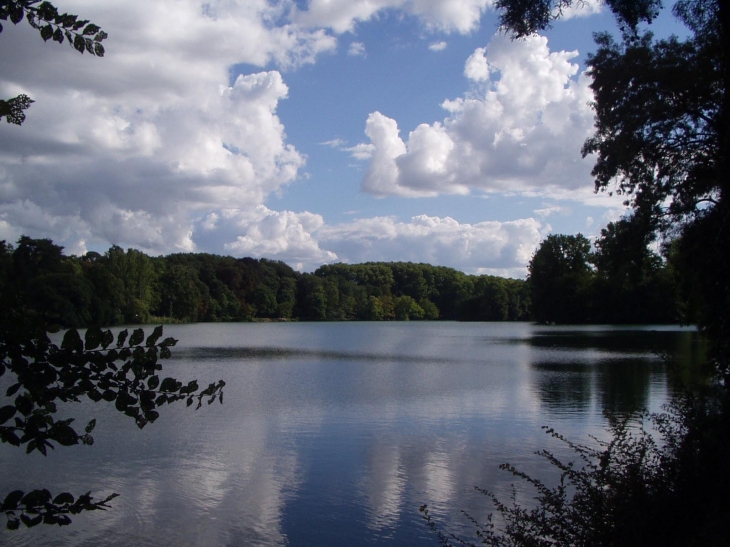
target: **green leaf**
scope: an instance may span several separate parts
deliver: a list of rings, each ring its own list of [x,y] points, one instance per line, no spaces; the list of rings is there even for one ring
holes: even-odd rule
[[[62,349],[69,351],[75,352],[79,352],[83,351],[83,343],[77,330],[75,329],[69,329],[65,334],[61,345]]]
[[[100,328],[91,327],[93,328],[88,328],[85,334],[85,350],[93,350],[97,348],[101,345],[103,334]]]
[[[52,27],[51,24],[48,24],[43,26],[40,30],[40,34],[44,41],[47,41],[52,38],[54,32]]]
[[[53,503],[57,505],[66,504],[70,504],[74,503],[75,499],[73,495],[67,492],[65,492],[58,495],[54,498]]]
[[[16,407],[12,405],[7,405],[0,408],[0,424],[4,423],[15,415],[16,411]]]
[[[123,347],[128,335],[128,330],[126,329],[120,332],[119,331],[117,342],[117,348],[119,348]]]
[[[101,344],[103,349],[106,349],[113,343],[114,339],[113,335],[111,331],[111,330],[106,329],[108,330],[103,331],[102,336]]]
[[[70,446],[78,444],[78,435],[75,430],[67,425],[58,423],[52,427],[50,431],[49,437],[64,446]]]
[[[9,12],[11,22],[12,22],[17,25],[23,18],[23,10],[18,6],[16,9],[10,8],[10,14]]]
[[[59,43],[63,43],[64,39],[64,35],[62,29],[58,28],[54,31],[53,36],[53,40]]]
[[[144,333],[143,329],[139,328],[139,329],[134,330],[132,336],[130,337],[129,344],[131,346],[137,346],[143,342],[144,338]]]
[[[17,383],[12,385],[7,389],[6,394],[7,397],[11,397],[13,395],[19,390],[22,385],[21,383]]]
[[[162,336],[163,332],[163,326],[159,324],[154,330],[152,334],[147,338],[146,343],[146,347],[151,347],[155,345],[158,339]]]
[[[98,33],[101,29],[100,27],[94,24],[89,24],[84,28],[83,33],[85,35],[92,35]]]
[[[43,523],[46,524],[52,525],[57,523],[58,518],[56,515],[48,513],[44,513],[46,514],[43,514]]]
[[[24,492],[20,490],[15,490],[8,494],[0,507],[0,511],[5,511],[17,509],[19,501],[23,498]]]
[[[147,383],[149,389],[152,390],[156,389],[159,385],[160,381],[158,375],[154,375],[149,378],[149,379]]]
[[[15,519],[10,520],[10,518],[7,522],[7,526],[6,524],[8,530],[16,530],[19,528],[20,522],[19,520]]]
[[[19,438],[17,436],[13,431],[0,431],[0,436],[4,442],[6,442],[14,446],[19,447],[21,443]]]
[[[76,22],[78,16],[69,14],[63,14],[62,18],[61,19],[61,23],[63,27],[73,27]]]
[[[15,406],[19,412],[25,416],[28,416],[32,412],[34,405],[30,398],[29,398],[24,395],[19,395],[15,400]]]
[[[48,1],[43,1],[38,7],[37,14],[43,19],[47,21],[54,20],[58,13],[57,9]]]
[[[177,340],[171,337],[167,337],[169,338],[164,339],[162,343],[160,345],[164,347],[171,347],[176,345],[177,341]]]
[[[46,489],[38,489],[30,492],[23,497],[20,502],[27,507],[35,507],[40,506],[51,501],[52,497],[51,493]]]
[[[159,389],[164,392],[173,392],[179,390],[179,384],[176,379],[169,377],[163,380]]]
[[[42,515],[39,515],[33,518],[32,518],[25,514],[22,514],[21,517],[20,517],[24,524],[29,528],[36,526],[36,525],[41,523],[42,519]]]
[[[87,425],[85,429],[85,431],[87,434],[91,433],[94,429],[96,425],[96,419],[92,419]]]
[[[103,57],[105,52],[103,45],[98,42],[94,42],[94,54],[99,57]]]
[[[76,35],[74,38],[73,47],[78,51],[83,54],[85,50],[86,47],[84,38],[80,35]]]
[[[57,520],[58,518],[57,523],[59,526],[63,526],[71,524],[71,519],[66,515],[58,515]]]

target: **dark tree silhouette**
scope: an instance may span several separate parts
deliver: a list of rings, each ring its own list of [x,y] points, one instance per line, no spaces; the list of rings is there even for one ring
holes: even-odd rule
[[[558,234],[552,234],[542,241],[540,246],[533,256],[528,267],[533,315],[538,321],[560,323],[584,323],[590,319],[590,303],[592,275],[590,264],[592,258],[590,241],[581,234],[575,236]]]
[[[502,522],[489,519],[484,525],[474,520],[479,543],[496,546],[522,546],[729,545],[730,535],[727,530],[730,445],[730,254],[730,115],[730,3],[726,0],[678,0],[672,10],[689,30],[689,37],[656,40],[639,25],[653,21],[662,5],[659,0],[604,0],[614,13],[622,33],[620,42],[606,33],[597,35],[598,50],[587,60],[595,98],[596,132],[583,146],[583,153],[598,155],[593,172],[596,190],[614,191],[626,196],[637,218],[676,238],[672,262],[697,313],[698,324],[710,341],[712,362],[718,374],[706,397],[685,396],[673,402],[673,415],[653,416],[661,441],[657,442],[642,430],[635,436],[635,422],[612,423],[612,441],[595,449],[571,444],[580,461],[565,463],[547,452],[540,452],[560,473],[560,482],[554,488],[507,464],[502,467],[535,488],[537,504],[532,509],[497,499],[488,491]],[[580,5],[581,0],[497,0],[505,30],[518,38],[549,27],[566,7]],[[615,247],[635,226],[620,224],[607,228],[599,243],[600,264],[631,282],[651,263],[651,257],[633,255],[639,261],[623,270],[613,262]],[[436,530],[443,545],[468,545],[472,543],[439,530],[426,505],[421,508],[429,525]]]

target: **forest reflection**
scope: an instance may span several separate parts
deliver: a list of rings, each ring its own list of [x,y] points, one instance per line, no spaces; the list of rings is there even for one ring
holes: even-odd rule
[[[672,391],[679,390],[707,376],[702,368],[706,347],[698,333],[689,331],[678,335],[676,331],[623,329],[593,330],[563,328],[556,331],[539,331],[525,341],[531,347],[540,349],[543,359],[532,362],[531,367],[536,372],[535,383],[536,391],[544,408],[552,414],[561,414],[588,410],[594,403],[604,413],[624,415],[648,409],[652,387],[665,387]],[[681,366],[678,361],[677,354],[682,356]]]

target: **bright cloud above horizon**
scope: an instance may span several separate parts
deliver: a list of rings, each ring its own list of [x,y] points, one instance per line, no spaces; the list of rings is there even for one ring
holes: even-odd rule
[[[621,200],[592,192],[591,158],[581,159],[580,146],[593,130],[592,94],[581,64],[585,41],[567,49],[553,49],[550,37],[537,36],[515,42],[498,33],[491,0],[292,0],[109,2],[58,0],[58,8],[91,20],[109,33],[104,59],[78,54],[66,45],[45,42],[25,23],[4,25],[0,40],[0,98],[25,93],[35,100],[22,127],[0,123],[0,239],[15,241],[21,234],[52,239],[72,254],[105,250],[113,244],[154,254],[204,252],[277,259],[306,272],[332,262],[413,261],[453,267],[468,272],[521,277],[540,240],[549,232],[601,231],[597,219],[620,216]],[[557,25],[584,25],[601,16],[599,2],[592,2],[568,21]]]
[[[444,101],[442,107],[450,114],[444,121],[418,125],[405,142],[400,137],[396,121],[376,111],[368,117],[365,131],[372,147],[370,164],[363,182],[363,190],[375,195],[434,196],[443,193],[468,194],[473,188],[491,192],[531,192],[548,195],[579,190],[590,180],[591,161],[582,159],[575,153],[593,132],[593,112],[589,105],[592,98],[589,78],[583,75],[573,80],[580,67],[570,61],[578,52],[550,52],[546,37],[536,36],[517,41],[496,34],[487,47],[477,49],[465,62],[464,74],[473,87],[464,97]]]

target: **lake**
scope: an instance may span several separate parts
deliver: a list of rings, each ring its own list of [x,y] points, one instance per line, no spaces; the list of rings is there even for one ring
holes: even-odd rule
[[[606,412],[626,413],[645,408],[657,412],[670,398],[675,387],[657,350],[672,352],[687,371],[702,358],[702,345],[694,329],[674,327],[541,326],[527,323],[388,322],[384,323],[344,322],[340,323],[265,323],[176,325],[165,327],[165,335],[180,339],[171,360],[163,362],[166,373],[184,381],[197,378],[202,386],[222,378],[227,382],[223,405],[213,404],[196,411],[181,404],[162,408],[160,420],[139,431],[132,420],[103,403],[69,405],[60,415],[84,422],[96,416],[95,446],[60,447],[45,457],[0,444],[0,493],[45,487],[55,494],[68,490],[77,495],[91,490],[96,499],[117,491],[112,510],[75,516],[72,526],[0,531],[0,543],[11,545],[310,546],[437,545],[417,510],[423,503],[450,530],[468,535],[473,531],[459,511],[464,510],[482,522],[490,509],[487,498],[474,490],[475,485],[508,497],[515,482],[519,499],[529,503],[532,493],[498,466],[507,461],[532,474],[550,480],[552,470],[534,451],[547,448],[566,458],[571,453],[546,435],[541,426],[551,426],[575,442],[590,442],[590,436],[605,438]]]

